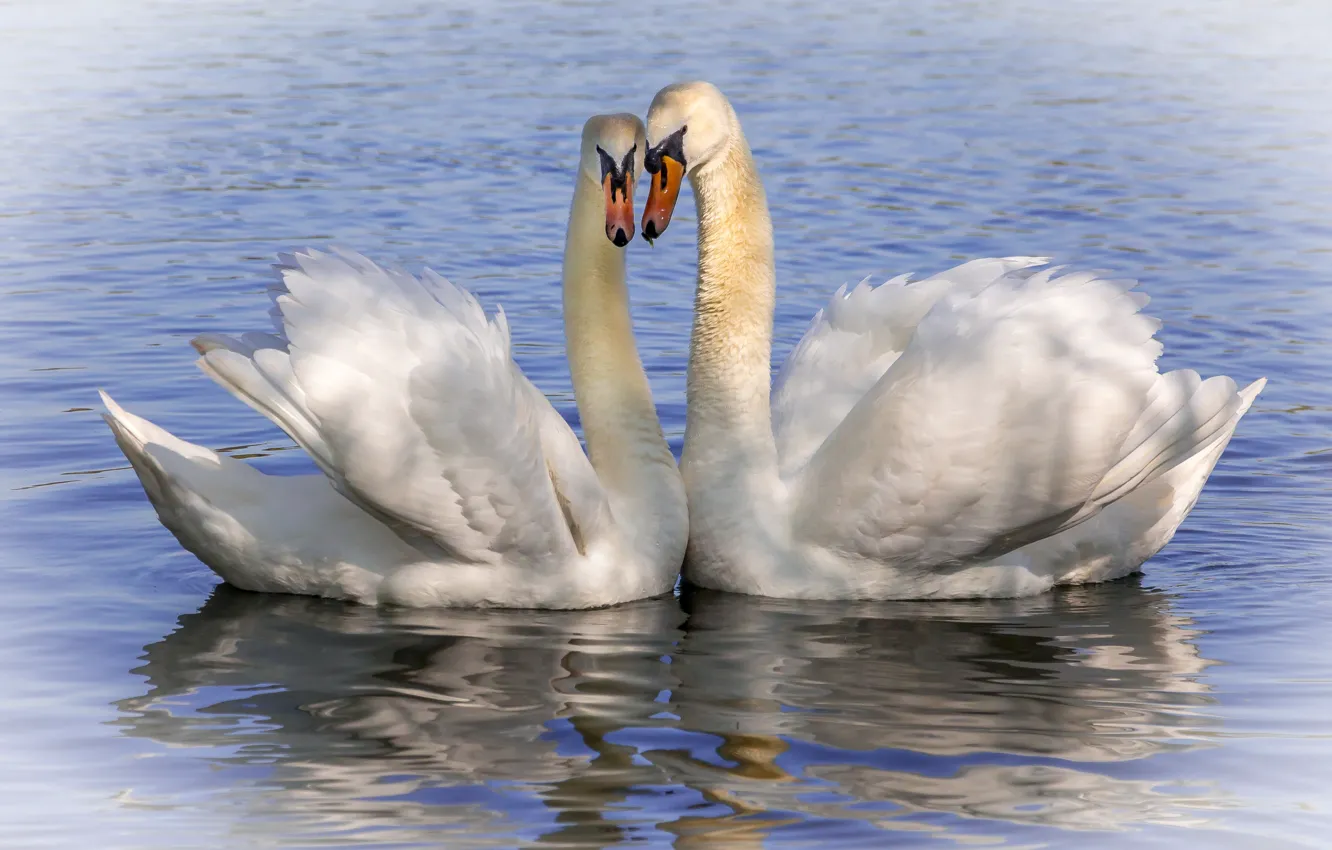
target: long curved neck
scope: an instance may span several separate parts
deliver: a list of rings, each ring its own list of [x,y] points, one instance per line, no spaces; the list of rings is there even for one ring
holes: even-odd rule
[[[739,462],[750,468],[777,464],[770,418],[771,348],[775,285],[772,229],[766,198],[752,155],[735,120],[731,144],[717,159],[690,174],[698,216],[698,276],[688,375],[688,412],[683,466],[706,457],[714,469],[725,454],[734,456],[726,466]]]
[[[665,442],[634,339],[625,280],[625,251],[612,245],[605,235],[605,204],[602,188],[579,172],[567,232],[563,271],[563,308],[568,361],[590,460],[604,487],[617,494],[651,498],[644,476],[677,475],[673,458]]]

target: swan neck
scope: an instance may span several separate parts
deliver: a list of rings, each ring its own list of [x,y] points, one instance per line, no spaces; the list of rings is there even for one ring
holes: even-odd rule
[[[605,202],[602,188],[579,172],[567,233],[563,270],[563,309],[568,362],[590,461],[606,489],[626,494],[644,491],[643,475],[657,472],[653,468],[664,460],[669,466],[670,475],[675,475],[675,463],[663,438],[646,375],[635,344],[626,285],[625,251],[612,245],[605,235]]]
[[[688,376],[688,413],[686,439],[686,461],[691,449],[730,448],[775,455],[770,419],[771,348],[775,282],[772,229],[765,193],[749,147],[735,120],[731,143],[716,159],[690,174],[698,217],[698,274]]]

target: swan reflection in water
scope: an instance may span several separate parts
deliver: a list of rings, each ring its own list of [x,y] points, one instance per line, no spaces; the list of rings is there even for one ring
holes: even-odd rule
[[[181,617],[178,630],[146,649],[147,693],[120,701],[124,734],[190,748],[232,776],[216,804],[247,812],[232,829],[282,819],[301,835],[332,833],[350,844],[448,837],[451,843],[526,838],[599,847],[664,829],[680,847],[755,845],[783,825],[812,820],[845,828],[931,831],[1002,832],[1019,825],[1099,830],[1143,823],[1193,825],[1224,800],[1206,785],[1183,788],[1139,760],[1203,746],[1217,728],[1189,622],[1171,612],[1167,597],[1129,581],[1021,600],[944,603],[819,603],[773,600],[697,591],[610,609],[576,612],[389,610],[304,598],[247,594],[221,586],[199,612]]]

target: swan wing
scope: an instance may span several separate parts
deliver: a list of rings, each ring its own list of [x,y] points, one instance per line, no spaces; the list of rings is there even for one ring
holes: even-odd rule
[[[784,479],[796,474],[905,349],[922,318],[945,294],[974,292],[1001,276],[1045,264],[1048,259],[1036,257],[980,258],[924,279],[909,282],[910,275],[901,275],[875,287],[864,281],[852,289],[842,287],[814,317],[801,340],[789,354],[774,382],[771,409],[781,474]]]
[[[976,290],[946,293],[924,315],[902,353],[818,448],[792,488],[796,539],[849,556],[921,569],[992,558],[1078,524],[1222,438],[1244,402],[1227,376],[1202,380],[1190,370],[1159,374],[1154,364],[1162,348],[1153,336],[1160,324],[1138,312],[1148,300],[1125,285],[1084,273],[1061,275],[1051,268],[1034,274],[1010,273]]]
[[[310,454],[338,490],[411,543],[437,556],[466,563],[535,563],[570,555],[605,523],[610,514],[596,476],[567,423],[512,362],[508,326],[502,311],[489,319],[472,295],[428,270],[421,277],[382,267],[352,252],[308,252],[283,256],[276,268],[280,283],[271,289],[278,332],[229,337],[210,335],[196,339],[204,371],[242,400],[273,420]]]

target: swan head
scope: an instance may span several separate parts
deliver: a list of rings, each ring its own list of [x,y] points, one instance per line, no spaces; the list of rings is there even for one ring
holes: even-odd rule
[[[695,81],[672,84],[657,93],[650,106],[647,119],[647,149],[644,168],[651,174],[649,193],[643,216],[643,234],[650,242],[662,233],[670,221],[684,177],[713,161],[726,147],[734,132],[735,118],[729,102],[717,87],[707,82]]]
[[[619,248],[627,245],[635,233],[632,193],[637,176],[642,170],[646,148],[645,130],[642,121],[634,114],[593,115],[583,127],[580,163],[580,173],[603,188],[606,207],[605,230],[608,239]]]

